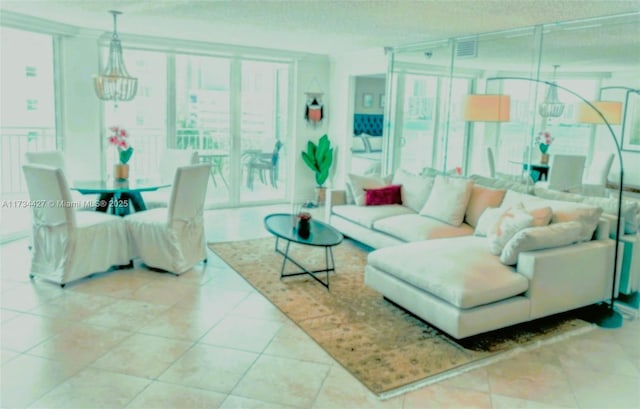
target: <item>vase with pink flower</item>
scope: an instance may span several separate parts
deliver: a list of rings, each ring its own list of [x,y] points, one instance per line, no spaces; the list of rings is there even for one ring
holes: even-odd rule
[[[549,160],[549,156],[548,151],[550,146],[554,139],[550,134],[550,132],[546,131],[541,131],[536,138],[536,142],[538,146],[541,153],[541,158],[540,162],[543,164],[548,164]]]
[[[117,180],[127,180],[129,177],[129,167],[128,163],[133,153],[133,148],[130,144],[129,139],[129,134],[123,127],[114,126],[109,128],[111,133],[108,138],[109,143],[117,148],[119,157],[119,163],[114,166],[114,178]]]

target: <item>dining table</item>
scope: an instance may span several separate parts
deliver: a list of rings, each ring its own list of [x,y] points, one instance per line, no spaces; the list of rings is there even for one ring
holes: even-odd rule
[[[125,216],[131,213],[131,206],[135,212],[147,210],[146,205],[143,198],[142,193],[170,187],[172,184],[150,179],[119,180],[115,179],[109,180],[93,180],[77,181],[72,184],[71,189],[85,195],[99,195],[96,205],[96,211],[113,213],[114,215]]]

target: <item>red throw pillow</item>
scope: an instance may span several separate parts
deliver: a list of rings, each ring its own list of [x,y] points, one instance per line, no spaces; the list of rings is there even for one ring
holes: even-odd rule
[[[401,185],[391,185],[380,188],[370,189],[365,189],[365,205],[369,206],[380,205],[398,204],[402,204],[401,193]]]

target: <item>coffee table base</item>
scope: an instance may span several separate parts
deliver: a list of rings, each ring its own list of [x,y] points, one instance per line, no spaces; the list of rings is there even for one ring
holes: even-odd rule
[[[332,246],[324,246],[325,250],[325,269],[313,270],[309,270],[303,266],[298,262],[289,256],[289,250],[291,242],[288,239],[284,253],[279,247],[279,237],[276,237],[275,251],[283,256],[283,263],[281,269],[280,278],[304,275],[308,275],[321,284],[329,291],[329,272],[335,272],[335,264],[332,250]],[[292,263],[303,271],[292,273],[284,274],[284,271],[287,261]],[[326,283],[316,276],[317,273],[326,273]]]

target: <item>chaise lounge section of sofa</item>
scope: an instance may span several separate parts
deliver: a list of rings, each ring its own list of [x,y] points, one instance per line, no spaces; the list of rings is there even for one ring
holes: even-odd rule
[[[607,300],[611,292],[613,277],[614,242],[609,238],[609,220],[601,217],[602,208],[589,204],[546,199],[530,195],[531,188],[502,181],[503,188],[488,187],[488,181],[477,178],[455,180],[443,176],[413,175],[402,172],[386,179],[352,177],[350,191],[328,191],[327,210],[328,221],[344,234],[376,249],[369,254],[365,274],[365,283],[380,292],[383,296],[454,337],[462,338]],[[390,184],[402,186],[402,204],[368,206],[360,201],[363,191],[374,190]],[[496,237],[496,225],[506,230],[515,230],[508,224],[518,218],[527,222],[508,237]],[[501,241],[501,248],[494,248],[496,241]],[[448,218],[449,213],[456,213],[456,217]]]

